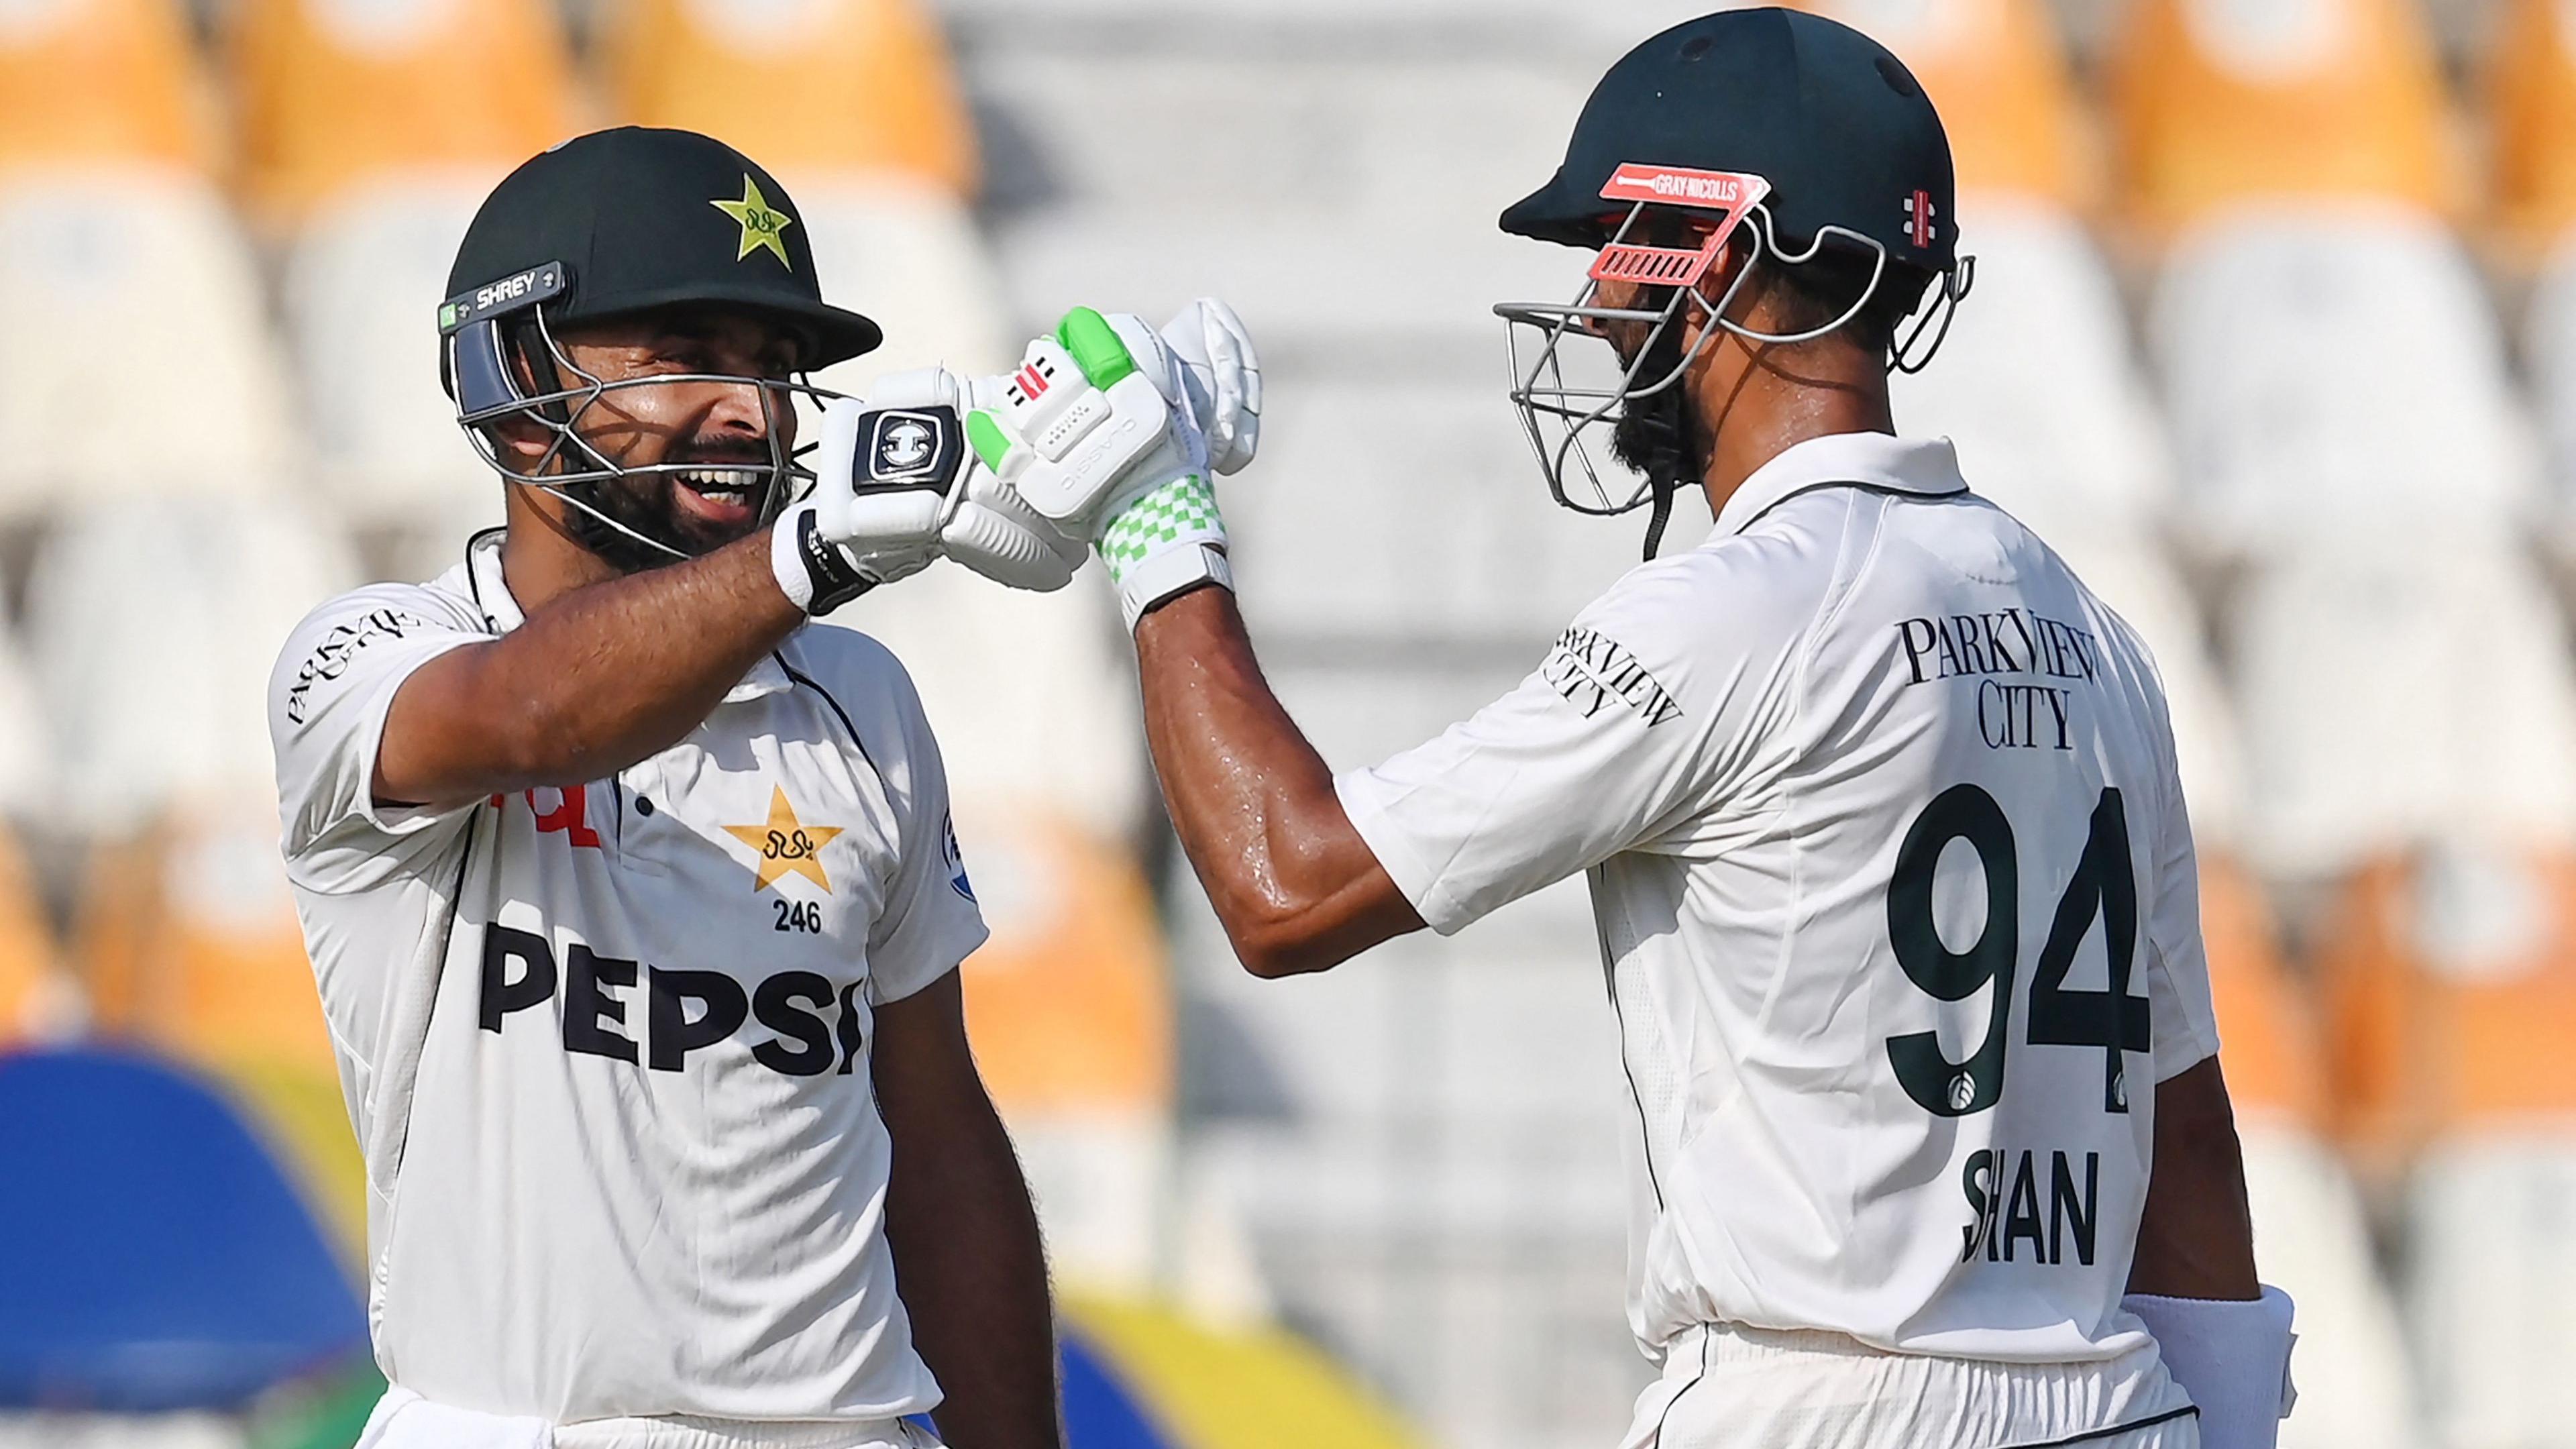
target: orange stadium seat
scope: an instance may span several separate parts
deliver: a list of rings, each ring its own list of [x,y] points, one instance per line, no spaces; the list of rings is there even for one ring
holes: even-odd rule
[[[2000,191],[2040,197],[2064,206],[2080,207],[2092,198],[2094,168],[2052,16],[2041,0],[1800,0],[1799,6],[1860,28],[1899,54],[1938,107],[1953,150],[1959,189]]]
[[[2557,0],[2513,0],[2488,49],[2484,84],[2491,128],[2493,183],[2497,206],[2505,226],[2525,250],[2536,254],[2557,245],[2576,224],[2576,10]]]
[[[191,56],[183,7],[174,0],[39,0],[34,5],[14,6],[0,29],[0,173],[30,167],[146,164],[199,171],[212,161],[211,98]]]
[[[1013,1131],[1041,1206],[1052,1257],[1068,1275],[1097,1285],[1138,1287],[1150,1280],[1161,1217],[1157,1198],[1170,1168],[1175,1068],[1174,1023],[1161,934],[1143,878],[1122,851],[1081,830],[1020,809],[968,809],[958,817],[963,855],[994,936],[965,965],[962,980],[969,1031],[984,1079]]]
[[[2407,1227],[2405,1296],[2438,1440],[2455,1446],[2567,1443],[2556,1348],[2576,1330],[2576,1238],[2562,1206],[2576,1190],[2576,1060],[2565,1047],[2576,1028],[2576,852],[2491,841],[2441,846],[2373,862],[2350,881],[2319,959],[2331,1013],[2333,1094],[2348,1152],[2403,1194]]]
[[[2301,1309],[2300,1412],[2281,1428],[2283,1449],[2405,1449],[2415,1443],[2416,1400],[2394,1305],[2375,1268],[2360,1195],[2328,1140],[2329,1092],[2316,1016],[2280,957],[2262,896],[2247,873],[2224,853],[2203,849],[2202,914],[2225,1070],[2242,1140],[2260,1272],[2290,1293]]]
[[[212,1072],[244,1103],[355,1259],[364,1235],[364,1173],[343,1099],[338,1068],[278,851],[276,810],[266,797],[247,793],[173,814],[151,833],[96,853],[75,923],[74,947],[102,1032],[146,1042]]]
[[[634,0],[616,10],[607,44],[609,82],[619,119],[641,124],[678,126],[713,134],[759,160],[793,188],[804,178],[826,173],[870,172],[912,176],[961,197],[973,191],[978,167],[966,103],[936,18],[917,0]]]
[[[298,223],[316,206],[353,186],[390,173],[444,173],[468,175],[487,187],[518,162],[574,132],[577,120],[567,47],[552,6],[537,0],[247,0],[235,9],[231,41],[245,194],[264,219]]]
[[[77,1024],[79,1008],[76,989],[62,974],[49,923],[24,854],[15,838],[0,834],[0,1048],[31,1037],[45,1037]]]
[[[2448,211],[2461,200],[2461,184],[2445,138],[2444,99],[2432,42],[2412,0],[2135,0],[2111,58],[2115,171],[2132,214],[2154,229],[2177,228],[2239,203],[2285,197],[2372,197]]]

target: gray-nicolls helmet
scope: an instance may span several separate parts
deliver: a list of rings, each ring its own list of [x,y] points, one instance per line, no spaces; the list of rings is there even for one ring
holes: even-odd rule
[[[459,250],[438,315],[442,378],[461,426],[487,464],[512,484],[545,488],[571,505],[576,538],[622,568],[642,568],[688,556],[678,540],[651,537],[602,510],[596,490],[611,480],[651,474],[679,475],[704,466],[672,462],[625,468],[597,451],[577,431],[587,411],[617,389],[715,380],[757,386],[767,418],[768,461],[737,470],[752,475],[762,521],[774,518],[811,477],[789,453],[779,422],[800,395],[820,401],[836,396],[805,381],[804,374],[876,348],[883,335],[870,318],[823,303],[802,219],[782,185],[757,164],[713,138],[686,131],[625,126],[577,137],[532,158],[500,183],[477,211]],[[798,375],[792,381],[713,374],[661,374],[607,383],[576,368],[556,339],[562,325],[690,304],[739,309],[783,325],[799,340]],[[544,455],[523,465],[501,452],[492,425],[525,418],[551,435]]]
[[[1546,185],[1502,213],[1503,231],[1600,252],[1573,304],[1498,304],[1510,336],[1514,400],[1555,500],[1582,513],[1612,516],[1652,502],[1645,556],[1654,557],[1677,488],[1698,481],[1703,464],[1688,429],[1633,487],[1615,489],[1596,464],[1585,434],[1665,397],[1722,329],[1759,343],[1803,343],[1845,327],[1886,291],[1914,306],[1938,283],[1930,304],[1891,349],[1885,365],[1913,372],[1928,363],[1973,281],[1973,259],[1957,254],[1953,163],[1941,121],[1916,80],[1892,54],[1859,32],[1819,16],[1779,9],[1726,10],[1669,29],[1630,51],[1605,74],[1582,110],[1562,165]],[[1793,335],[1762,335],[1724,316],[1755,268],[1801,266],[1831,247],[1872,258],[1869,285],[1833,322]],[[1566,380],[1561,348],[1613,321],[1649,328],[1633,356],[1621,358],[1616,383],[1586,386]],[[1660,209],[1678,209],[1708,227],[1698,248],[1644,244],[1639,222]],[[1730,239],[1747,237],[1754,257],[1714,304],[1698,290]],[[1602,280],[1641,284],[1645,306],[1618,310],[1592,305]],[[1687,354],[1680,343],[1695,310],[1705,325]]]

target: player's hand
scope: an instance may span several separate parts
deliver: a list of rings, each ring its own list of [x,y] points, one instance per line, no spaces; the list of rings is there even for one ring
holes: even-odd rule
[[[839,399],[826,405],[812,493],[781,515],[773,540],[773,565],[784,593],[810,613],[826,613],[873,587],[911,576],[945,554],[1011,586],[1044,591],[1063,587],[1082,562],[1082,544],[1038,517],[972,461],[961,418],[969,386],[953,373],[935,368],[881,377],[870,400]]]
[[[1199,429],[1206,437],[1211,466],[1218,474],[1231,476],[1251,462],[1257,450],[1262,402],[1260,365],[1252,340],[1235,311],[1218,298],[1201,298],[1184,307],[1158,333],[1179,364],[1180,378]]]
[[[1207,581],[1231,585],[1224,527],[1209,479],[1208,444],[1190,402],[1184,367],[1163,337],[1134,316],[1105,317],[1086,307],[1068,313],[1055,334],[1031,342],[1021,368],[968,417],[967,436],[980,461],[1042,517],[1096,545],[1120,593],[1123,612],[1130,627],[1153,605]]]

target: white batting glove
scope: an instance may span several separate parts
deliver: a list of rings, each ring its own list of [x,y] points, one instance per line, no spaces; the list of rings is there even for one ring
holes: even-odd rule
[[[1133,316],[1106,317],[1086,307],[1068,313],[1055,335],[1035,340],[998,398],[968,415],[967,438],[981,460],[1044,518],[1093,541],[1112,576],[1129,629],[1154,605],[1204,583],[1232,584],[1224,527],[1209,480],[1207,444],[1189,402],[1183,367],[1160,336]]]
[[[1216,473],[1231,476],[1249,463],[1257,451],[1262,400],[1260,364],[1249,333],[1229,305],[1214,298],[1201,298],[1186,306],[1161,329],[1159,335],[1178,362],[1191,409],[1207,442],[1211,465]]]
[[[934,367],[880,378],[869,400],[837,399],[825,406],[813,493],[783,513],[773,533],[772,569],[788,598],[810,613],[827,613],[870,589],[915,574],[944,554],[1013,587],[1044,591],[1063,588],[1083,561],[1082,543],[1058,531],[972,463],[961,416],[969,391],[964,378]]]

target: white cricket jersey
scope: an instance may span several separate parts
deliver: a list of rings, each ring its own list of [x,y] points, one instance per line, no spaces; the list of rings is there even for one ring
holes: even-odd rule
[[[2162,689],[2140,640],[2016,519],[1966,489],[1950,444],[1847,433],[1794,446],[1745,481],[1698,550],[1638,566],[1586,610],[1517,689],[1428,744],[1336,781],[1346,812],[1406,897],[1443,934],[1575,871],[1587,872],[1643,1143],[1632,1238],[1631,1324],[1652,1357],[1696,1324],[1831,1330],[1886,1351],[2017,1362],[2155,1361],[2143,1326],[2120,1309],[2151,1163],[2151,1086],[2217,1051],[2189,836]]]
[[[914,1351],[883,1231],[890,1145],[871,1090],[872,1011],[949,973],[986,935],[950,831],[943,765],[907,675],[882,646],[846,629],[803,628],[755,667],[686,739],[610,777],[433,812],[375,804],[369,785],[394,692],[414,669],[450,649],[496,637],[521,623],[488,532],[459,566],[428,585],[371,585],[325,604],[296,629],[269,692],[289,872],[369,1177],[370,1314],[378,1362],[393,1383],[454,1408],[563,1421],[683,1414],[735,1420],[878,1420],[930,1408],[939,1391]]]

